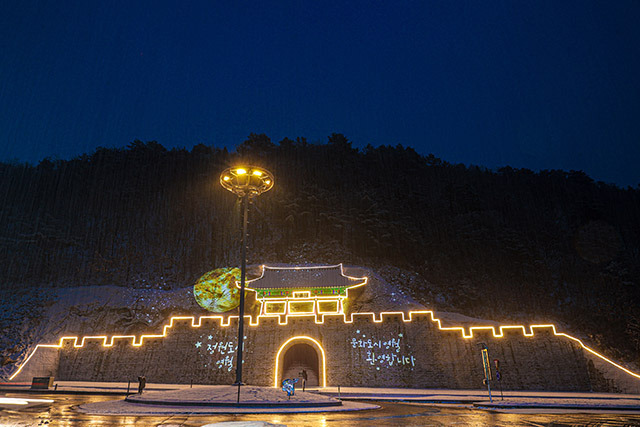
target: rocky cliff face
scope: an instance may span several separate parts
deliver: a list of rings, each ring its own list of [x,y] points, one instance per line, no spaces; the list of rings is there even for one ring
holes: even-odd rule
[[[134,302],[146,292],[161,294],[191,286],[200,275],[213,268],[239,265],[239,207],[234,197],[217,184],[219,172],[241,159],[263,165],[276,175],[276,187],[256,200],[251,208],[249,263],[341,263],[368,266],[396,288],[381,294],[391,302],[403,295],[426,307],[499,321],[559,323],[611,357],[638,367],[640,350],[640,191],[595,182],[581,172],[519,170],[506,167],[494,172],[480,167],[449,164],[433,156],[422,156],[403,146],[353,149],[343,136],[325,145],[286,140],[274,145],[265,135],[254,135],[234,153],[212,147],[166,151],[160,144],[136,142],[126,149],[99,149],[95,153],[67,161],[44,161],[37,166],[0,164],[0,275],[7,298],[7,316],[20,312],[19,319],[37,318],[55,289],[115,286],[126,292],[133,288],[141,291],[120,313],[126,329],[159,321],[152,310],[146,317]],[[13,317],[3,321],[2,360],[7,363],[19,357]],[[82,325],[85,313],[101,310],[102,301],[95,307],[67,313]],[[360,305],[381,295],[365,295]],[[36,327],[25,323],[24,329],[35,332]]]
[[[480,388],[483,374],[479,348],[481,344],[489,346],[491,357],[500,359],[504,387],[511,390],[640,391],[640,382],[582,349],[576,342],[553,334],[549,328],[506,330],[504,338],[497,338],[488,330],[475,330],[473,339],[464,339],[474,325],[499,328],[500,322],[473,318],[454,313],[435,313],[441,324],[429,313],[409,315],[409,311],[423,311],[427,309],[408,296],[404,287],[387,281],[380,275],[366,267],[344,266],[345,275],[369,278],[368,284],[350,295],[347,307],[348,316],[327,316],[320,325],[312,317],[290,318],[284,326],[276,319],[261,319],[258,326],[246,325],[245,374],[257,385],[273,385],[277,360],[281,376],[305,368],[316,382],[325,378],[330,385],[432,388]],[[5,379],[21,365],[38,343],[58,343],[61,336],[79,336],[77,341],[67,340],[61,349],[40,348],[14,381],[29,381],[32,376],[52,375],[61,380],[128,381],[143,375],[153,382],[223,384],[233,382],[237,326],[235,319],[226,327],[226,321],[198,318],[210,314],[196,304],[190,287],[169,291],[104,286],[56,289],[42,293],[43,298],[22,303],[23,310],[15,315],[24,317],[13,325],[32,325],[31,329],[14,327],[6,337],[13,336],[17,346],[3,370]],[[314,353],[313,360],[296,360],[295,354],[285,357],[289,348],[284,345],[293,337],[303,337],[293,341],[309,348],[299,354]],[[159,335],[171,316],[186,316],[191,318],[172,323],[165,338],[146,338],[140,348],[131,345],[140,342],[140,335]],[[81,340],[83,336],[105,335],[109,344],[113,335],[137,337],[116,339],[112,347],[104,347],[102,339]],[[411,274],[392,268],[394,281],[411,282]],[[255,317],[259,312],[250,292],[246,309]],[[458,326],[465,330],[440,330],[439,326]],[[250,266],[248,270],[257,275],[258,266]],[[524,336],[525,331],[534,333],[533,337]],[[386,311],[406,314],[380,314]],[[235,309],[224,316],[238,313]]]
[[[193,296],[193,285],[174,290],[150,289],[141,289],[133,287],[105,286],[42,289],[37,293],[26,291],[19,293],[3,292],[6,309],[1,316],[3,356],[2,379],[7,379],[39,343],[54,344],[63,336],[122,335],[136,335],[157,333],[171,316],[187,315],[192,316],[212,315],[197,304]],[[372,270],[361,267],[345,267],[345,274],[371,277],[368,285],[350,300],[348,309],[357,312],[402,311],[425,308],[405,294],[403,290],[387,282]],[[247,313],[257,316],[259,309],[253,293],[249,292],[247,296]],[[259,273],[259,265],[247,268],[256,278]],[[237,314],[236,309],[223,315]]]

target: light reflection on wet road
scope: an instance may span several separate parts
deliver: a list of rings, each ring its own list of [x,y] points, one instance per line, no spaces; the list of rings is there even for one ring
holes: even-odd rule
[[[115,396],[33,395],[10,393],[6,397],[21,397],[54,399],[54,404],[29,407],[0,408],[0,426],[63,426],[67,427],[84,426],[161,426],[165,427],[180,426],[202,426],[206,424],[225,421],[264,421],[283,424],[292,427],[308,427],[394,426],[559,426],[640,426],[640,415],[584,414],[559,414],[553,415],[539,414],[502,414],[452,407],[433,407],[423,404],[412,404],[375,402],[383,407],[379,410],[344,413],[273,415],[244,415],[190,416],[186,415],[141,417],[131,416],[98,416],[83,414],[74,410],[74,406],[84,403],[123,399]]]

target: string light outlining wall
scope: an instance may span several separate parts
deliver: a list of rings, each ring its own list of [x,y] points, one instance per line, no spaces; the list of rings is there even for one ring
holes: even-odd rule
[[[527,328],[521,325],[485,326],[473,326],[466,328],[461,326],[445,327],[440,319],[436,317],[432,310],[425,310],[421,311],[399,312],[381,312],[376,314],[372,312],[344,314],[289,314],[285,316],[277,315],[260,315],[253,319],[250,315],[245,316],[251,327],[259,327],[261,319],[278,317],[278,326],[288,325],[289,318],[308,317],[312,318],[316,324],[323,325],[326,318],[341,318],[345,324],[353,323],[355,318],[368,318],[375,323],[383,323],[385,317],[394,316],[401,316],[403,322],[408,323],[412,322],[416,316],[430,316],[430,320],[435,323],[440,331],[452,331],[459,332],[461,339],[466,340],[474,338],[474,332],[491,332],[494,338],[503,338],[505,331],[520,331],[526,337],[534,339],[536,331],[551,331],[554,336],[568,339],[576,343],[586,351],[607,363],[635,378],[640,380],[640,375],[626,368],[587,346],[578,338],[562,332],[558,332],[554,324],[537,324],[531,325]],[[145,340],[166,338],[168,329],[173,328],[176,321],[190,321],[192,329],[202,327],[203,320],[217,320],[222,328],[228,327],[233,319],[238,319],[238,316],[199,316],[175,316],[170,318],[169,323],[163,326],[162,334],[130,335],[115,335],[85,336],[81,338],[77,336],[62,336],[57,344],[38,344],[25,361],[9,379],[13,380],[24,368],[40,348],[62,348],[66,342],[72,342],[74,348],[83,348],[87,341],[102,341],[102,347],[112,347],[116,340],[130,340],[132,346],[137,347],[143,346]]]

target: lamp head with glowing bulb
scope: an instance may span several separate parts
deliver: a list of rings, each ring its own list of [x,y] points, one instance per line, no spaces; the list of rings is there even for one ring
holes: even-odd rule
[[[254,197],[270,190],[274,184],[274,179],[272,174],[264,168],[252,166],[236,166],[224,170],[220,176],[220,184],[226,189],[241,197],[247,196]]]

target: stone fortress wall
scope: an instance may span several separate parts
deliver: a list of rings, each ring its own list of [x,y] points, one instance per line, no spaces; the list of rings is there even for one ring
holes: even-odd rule
[[[640,393],[640,380],[584,348],[579,341],[555,331],[553,326],[526,328],[443,328],[431,311],[404,313],[359,313],[352,316],[327,315],[319,322],[316,316],[260,317],[256,323],[245,322],[245,364],[243,368],[243,381],[253,385],[273,386],[281,378],[285,354],[290,346],[298,343],[311,345],[318,356],[317,377],[322,381],[324,371],[327,386],[348,386],[477,389],[482,387],[483,371],[480,348],[483,342],[489,349],[491,359],[499,359],[503,389],[514,390],[598,391]],[[78,381],[135,381],[139,375],[145,375],[148,382],[165,383],[232,384],[235,379],[235,350],[237,335],[237,317],[204,316],[199,318],[174,318],[157,336],[129,337],[100,337],[80,339],[63,339],[58,344],[38,347],[12,381],[30,381],[32,376],[53,375],[59,380]]]

